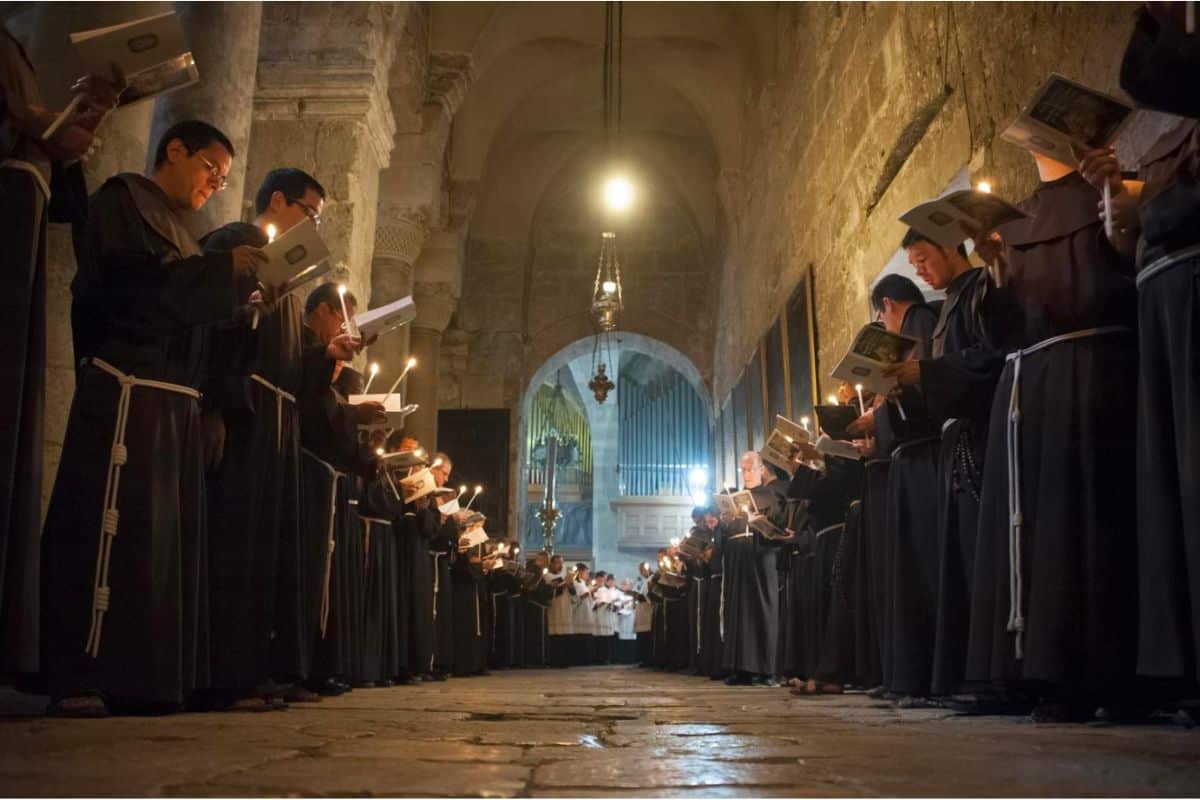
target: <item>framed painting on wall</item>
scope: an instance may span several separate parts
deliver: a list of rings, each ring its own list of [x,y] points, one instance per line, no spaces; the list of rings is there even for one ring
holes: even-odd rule
[[[789,299],[785,311],[784,327],[787,335],[783,340],[786,348],[785,354],[791,398],[791,419],[796,420],[803,416],[813,416],[813,406],[817,403],[818,381],[817,351],[813,310],[813,271],[810,265]]]

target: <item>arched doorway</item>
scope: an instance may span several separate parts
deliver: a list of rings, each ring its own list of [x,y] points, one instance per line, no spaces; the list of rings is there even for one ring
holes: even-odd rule
[[[556,531],[556,550],[569,559],[585,561],[625,578],[635,575],[637,564],[672,537],[686,534],[694,479],[703,474],[711,490],[711,407],[709,391],[695,365],[675,348],[644,335],[622,332],[614,337],[609,375],[618,388],[600,405],[587,388],[592,368],[593,337],[580,339],[551,356],[535,371],[523,394],[518,436],[517,522],[526,551],[542,547],[541,528],[536,513],[544,498],[545,436],[551,425],[571,439],[567,459],[560,459],[558,502],[563,517]]]

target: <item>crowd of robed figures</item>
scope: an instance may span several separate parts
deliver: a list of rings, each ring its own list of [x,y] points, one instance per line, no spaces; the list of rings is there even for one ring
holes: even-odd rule
[[[180,122],[157,141],[151,175],[116,174],[85,200],[79,160],[114,98],[118,76],[85,78],[76,88],[87,99],[48,141],[38,136],[55,116],[40,107],[32,68],[6,32],[4,209],[12,234],[3,255],[9,355],[18,376],[3,400],[17,425],[5,427],[3,671],[51,697],[54,712],[76,714],[262,704],[279,694],[300,700],[362,684],[482,672],[497,639],[484,635],[491,609],[483,545],[464,545],[484,522],[466,509],[446,512],[444,490],[452,462],[397,432],[380,438],[381,406],[346,403],[363,380],[348,364],[366,343],[351,333],[354,300],[325,283],[303,299],[257,283],[267,229],[320,218],[325,191],[311,175],[289,167],[270,172],[256,194],[254,220],[230,223],[197,242],[182,221],[224,186],[235,148],[218,129],[196,120]],[[983,267],[911,230],[902,243],[919,276],[947,298],[935,309],[906,278],[884,278],[871,292],[880,325],[920,340],[916,357],[892,368],[898,390],[870,400],[852,429],[864,458],[835,460],[801,444],[786,478],[748,452],[739,465],[757,510],[746,517],[697,513],[705,542],[651,579],[640,602],[651,614],[647,662],[680,667],[671,637],[690,630],[688,665],[736,683],[772,684],[790,676],[802,695],[859,684],[904,700],[957,697],[969,708],[1030,706],[1044,719],[1086,719],[1099,707],[1129,713],[1195,696],[1200,628],[1200,509],[1194,304],[1200,230],[1200,104],[1194,80],[1200,49],[1177,4],[1143,9],[1122,60],[1121,87],[1144,106],[1182,117],[1142,158],[1137,180],[1125,177],[1111,149],[1084,152],[1076,165],[1035,157],[1041,184],[1020,206],[1028,218],[970,235]],[[73,222],[76,262],[71,315],[77,379],[61,461],[43,533],[38,523],[44,378],[46,220]],[[539,645],[548,634],[550,602],[526,614]],[[420,488],[401,493],[386,462],[391,461]],[[789,537],[771,539],[752,524],[761,515]],[[673,626],[690,583],[689,623]],[[1103,187],[1111,197],[1108,227],[1101,218]],[[663,585],[666,572],[687,577],[681,586]]]

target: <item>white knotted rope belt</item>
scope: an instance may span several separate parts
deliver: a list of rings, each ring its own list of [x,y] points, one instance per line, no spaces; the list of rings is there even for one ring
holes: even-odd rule
[[[1170,268],[1183,263],[1200,255],[1200,243],[1168,254],[1156,260],[1141,270],[1136,277],[1136,286],[1139,291],[1147,281],[1166,271]]]
[[[132,388],[142,387],[184,395],[199,400],[199,391],[187,386],[140,378],[126,374],[101,358],[90,358],[89,363],[112,376],[119,382],[120,389],[110,457],[107,473],[93,592],[91,629],[84,650],[94,658],[98,657],[105,614],[110,607],[111,591],[108,581],[112,545],[119,528],[119,493],[122,468],[128,461],[128,452],[125,442],[127,422],[130,411]]]
[[[1021,367],[1023,358],[1058,344],[1117,333],[1129,333],[1130,329],[1124,326],[1105,326],[1075,331],[1046,339],[1027,348],[1009,353],[1006,360],[1013,364],[1013,375],[1006,429],[1009,525],[1009,583],[1010,609],[1006,629],[1015,635],[1015,657],[1019,660],[1024,658],[1023,636],[1025,629],[1023,602],[1024,581],[1022,561],[1023,555],[1022,545],[1023,511],[1021,490],[1020,433],[1021,412],[1020,403]]]
[[[327,544],[323,578],[320,623],[321,638],[325,639],[330,608],[330,590],[333,554],[336,546],[335,535],[335,529],[337,502],[338,478],[345,476],[330,465],[305,448],[303,452],[323,467],[329,473],[331,480],[330,508],[327,532]]]

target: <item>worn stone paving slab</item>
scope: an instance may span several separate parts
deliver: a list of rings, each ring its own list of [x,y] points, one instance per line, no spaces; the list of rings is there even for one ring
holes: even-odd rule
[[[726,686],[697,678],[624,668],[591,668],[548,671],[511,671],[445,683],[372,689],[272,713],[185,714],[172,717],[56,721],[38,716],[39,702],[0,692],[0,795],[56,796],[539,796],[649,797],[838,796],[1200,796],[1200,733],[1167,723],[1138,726],[1038,726],[1013,717],[962,717],[937,709],[903,710],[860,694],[796,699],[784,690]]]

